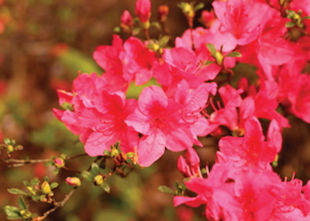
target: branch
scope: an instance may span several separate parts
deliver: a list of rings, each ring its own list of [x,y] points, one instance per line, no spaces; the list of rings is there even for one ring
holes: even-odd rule
[[[34,221],[40,221],[44,220],[48,216],[59,208],[64,206],[66,203],[71,197],[77,189],[75,189],[71,190],[67,195],[66,194],[63,200],[59,202],[55,202],[54,205],[54,207],[47,211],[41,216],[31,219]]]

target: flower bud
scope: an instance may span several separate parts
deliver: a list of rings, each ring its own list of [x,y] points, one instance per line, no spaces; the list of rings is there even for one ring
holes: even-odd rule
[[[14,152],[14,147],[11,145],[7,145],[7,152],[10,153]]]
[[[215,16],[213,11],[211,12],[204,10],[201,15],[201,20],[204,25],[208,28],[211,26],[215,19]]]
[[[58,168],[63,168],[65,165],[65,163],[63,159],[59,157],[58,157],[54,159],[54,165]]]
[[[168,13],[169,15],[169,7],[166,5],[160,5],[158,9],[158,18],[160,22],[164,22],[167,18]]]
[[[99,186],[103,184],[104,182],[104,178],[100,173],[98,176],[97,174],[94,178],[95,185],[98,185]]]
[[[24,219],[29,219],[32,215],[32,213],[30,211],[26,210],[22,210],[21,209],[20,214]]]
[[[121,18],[121,24],[122,28],[124,26],[131,27],[133,24],[133,19],[129,11],[127,10],[125,10],[122,15]]]
[[[44,181],[41,186],[41,189],[42,193],[47,194],[51,193],[51,188],[48,182],[46,181]]]
[[[150,0],[137,0],[136,4],[136,8],[135,13],[141,22],[145,23],[146,22],[150,19],[151,13],[151,4]]]
[[[67,182],[67,184],[71,185],[73,187],[79,187],[81,184],[81,182],[79,178],[77,177],[67,177],[65,181]]]
[[[215,55],[214,53],[214,58],[215,58],[218,65],[222,65],[224,57],[219,51],[216,51]]]

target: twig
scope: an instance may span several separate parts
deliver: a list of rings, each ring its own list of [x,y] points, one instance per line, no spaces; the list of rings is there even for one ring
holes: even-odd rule
[[[59,208],[64,206],[65,204],[71,197],[77,189],[74,189],[72,190],[65,196],[63,200],[59,202],[55,202],[54,205],[54,207],[49,210],[46,211],[43,215],[32,219],[34,221],[40,221],[44,220],[48,216]]]

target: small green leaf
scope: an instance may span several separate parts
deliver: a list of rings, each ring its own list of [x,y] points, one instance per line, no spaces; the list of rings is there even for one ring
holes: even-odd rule
[[[306,16],[302,18],[303,20],[306,19],[310,19],[310,16]]]
[[[240,52],[234,51],[232,52],[230,52],[230,53],[225,56],[227,57],[241,57],[242,56]]]
[[[16,188],[11,188],[7,190],[9,191],[8,192],[12,194],[21,195],[28,195],[26,192],[20,189]]]
[[[159,23],[157,22],[153,22],[152,21],[151,26],[157,28],[155,29],[161,30],[161,27]]]
[[[19,197],[18,200],[18,204],[20,207],[21,208],[25,210],[27,209],[27,207],[23,198],[24,197]]]
[[[85,170],[86,171],[82,171],[82,174],[81,174],[83,178],[89,181],[92,181],[92,177],[91,173]]]
[[[40,182],[38,178],[33,178],[30,183],[30,184],[32,187],[39,184]]]
[[[110,193],[110,188],[109,183],[108,185],[105,181],[104,183],[99,186],[105,191],[105,192]]]
[[[4,141],[5,144],[7,145],[11,144],[11,140],[9,138],[5,138]]]
[[[16,207],[12,206],[6,206],[5,205],[4,210],[6,214],[8,219],[13,220],[17,219],[21,219],[23,217],[20,214],[20,209]]]
[[[170,37],[168,36],[163,36],[159,41],[160,48],[161,48],[165,47],[168,43],[170,39]]]
[[[212,56],[216,56],[215,55],[217,51],[216,47],[212,44],[211,43],[207,43],[207,47],[210,52]]]
[[[194,7],[194,11],[197,11],[204,8],[204,3],[200,3],[198,4]]]
[[[207,66],[215,62],[212,62],[214,61],[209,60],[205,62],[204,65]]]
[[[285,24],[286,28],[291,28],[295,26],[295,23],[291,22],[288,22]]]
[[[54,183],[51,183],[50,187],[51,185],[51,189],[54,189],[58,187],[60,185],[56,182],[52,182]]]
[[[162,185],[163,186],[159,186],[158,189],[160,192],[171,194],[174,194],[173,188],[172,190],[170,187]]]

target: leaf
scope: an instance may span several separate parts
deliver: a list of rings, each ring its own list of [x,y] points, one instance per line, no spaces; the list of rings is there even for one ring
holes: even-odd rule
[[[217,51],[216,47],[212,44],[211,43],[207,43],[207,47],[213,57],[215,55]]]
[[[50,187],[51,185],[51,189],[54,189],[58,187],[60,185],[56,182],[52,182],[54,183],[51,183]]]
[[[196,5],[194,9],[194,11],[197,11],[204,8],[204,3],[200,3]]]
[[[291,22],[288,22],[285,24],[286,28],[291,28],[295,26],[295,23]]]
[[[234,51],[232,52],[230,52],[230,53],[225,56],[227,57],[241,57],[242,56],[240,52]]]
[[[310,16],[306,16],[302,18],[303,20],[308,19],[310,19]]]
[[[31,181],[30,185],[33,187],[34,186],[39,184],[40,182],[38,178],[33,178]]]
[[[104,183],[99,186],[105,191],[105,192],[110,193],[110,187],[108,183],[104,182]]]
[[[4,210],[7,216],[7,218],[11,220],[20,219],[22,218],[20,214],[20,209],[16,207],[12,206],[6,206],[5,205]]]
[[[171,194],[174,194],[173,188],[172,190],[170,187],[162,185],[163,186],[159,186],[158,189],[160,192]]]
[[[85,170],[86,171],[82,171],[82,174],[81,174],[83,178],[89,181],[92,181],[92,177],[91,173]]]
[[[20,207],[21,208],[25,210],[27,209],[27,206],[26,205],[23,197],[19,197],[18,200],[18,204]]]
[[[160,48],[161,48],[165,47],[168,43],[170,39],[170,37],[166,35],[167,36],[163,36],[159,41]]]
[[[8,192],[12,194],[21,195],[28,195],[26,192],[20,189],[16,188],[11,188],[7,190],[9,191]]]
[[[152,21],[151,26],[157,28],[155,29],[161,30],[161,27],[159,23],[157,22],[153,22]]]

